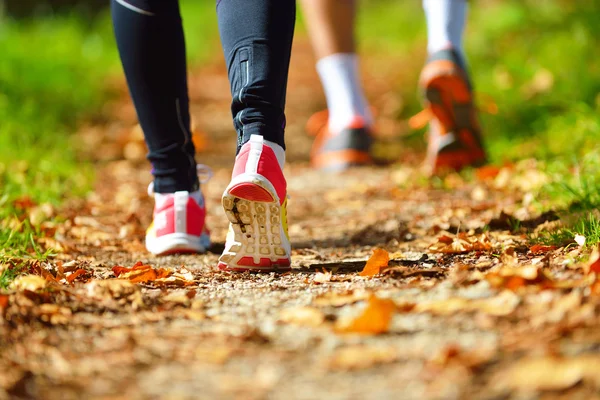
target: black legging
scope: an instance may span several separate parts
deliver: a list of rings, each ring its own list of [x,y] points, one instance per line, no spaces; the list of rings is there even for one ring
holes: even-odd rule
[[[111,0],[115,34],[130,92],[150,151],[148,157],[153,166],[156,193],[169,193],[182,190],[192,191],[198,188],[194,157],[195,152],[190,133],[189,103],[187,86],[185,45],[178,0]],[[231,86],[234,125],[238,135],[238,149],[255,133],[284,147],[285,116],[284,112],[288,72],[295,17],[295,0],[219,0],[216,5],[221,38]]]

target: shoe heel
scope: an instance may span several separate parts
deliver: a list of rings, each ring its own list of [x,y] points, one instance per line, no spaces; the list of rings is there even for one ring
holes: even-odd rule
[[[253,183],[244,182],[234,186],[229,190],[229,194],[236,197],[247,200],[257,202],[271,203],[275,201],[275,200],[271,193],[265,189],[260,186]]]

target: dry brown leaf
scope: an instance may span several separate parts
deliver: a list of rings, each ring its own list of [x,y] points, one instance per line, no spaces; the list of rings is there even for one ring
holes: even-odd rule
[[[174,286],[181,287],[194,285],[195,283],[193,276],[190,272],[186,272],[188,271],[184,269],[179,273],[174,273],[168,277],[158,278],[153,282],[157,285],[168,286]],[[186,273],[180,273],[184,271]]]
[[[195,350],[195,354],[198,360],[209,363],[213,364],[222,365],[226,363],[237,350],[230,346],[212,346],[210,347],[199,347]]]
[[[25,275],[17,277],[10,286],[10,289],[20,291],[24,290],[28,290],[34,292],[41,289],[45,288],[47,284],[47,280],[40,276],[36,275]]]
[[[552,357],[530,358],[521,360],[500,374],[497,381],[499,387],[519,389],[527,391],[544,390],[562,390],[570,388],[582,380],[588,380],[600,386],[600,376],[598,373],[598,367],[600,364],[600,356],[596,355],[583,355],[570,358],[556,358]]]
[[[199,310],[195,309],[186,309],[181,311],[181,312],[186,319],[194,321],[202,321],[206,319],[206,317],[205,313]]]
[[[316,273],[313,279],[313,282],[319,284],[330,282],[332,278],[332,272],[328,271],[323,271],[325,272],[320,272]]]
[[[37,205],[36,204],[29,196],[23,196],[18,198],[13,201],[13,207],[18,210],[27,210]]]
[[[373,253],[367,262],[363,270],[359,274],[360,276],[367,277],[372,277],[380,273],[382,268],[387,267],[389,262],[389,253],[385,250],[378,248],[373,249]]]
[[[338,349],[333,355],[329,361],[329,368],[339,370],[355,370],[368,368],[377,365],[391,363],[398,360],[398,353],[396,349],[392,347],[373,346],[363,345],[356,345]]]
[[[476,175],[479,180],[488,180],[495,179],[498,175],[500,172],[501,168],[497,166],[489,165],[477,169],[476,171]]]
[[[474,251],[489,251],[493,248],[489,237],[485,234],[470,236],[463,232],[454,237],[447,235],[443,235],[438,238],[438,242],[429,247],[429,251],[448,254],[462,254]]]
[[[364,310],[361,315],[354,319],[349,321],[338,321],[335,328],[336,332],[345,333],[374,334],[379,334],[387,332],[396,308],[394,301],[390,299],[381,299],[374,295],[371,295],[368,301],[367,306]]]
[[[515,291],[525,286],[532,285],[536,285],[543,289],[548,288],[552,288],[555,286],[552,277],[543,270],[537,265],[528,265],[526,266],[504,266],[499,270],[494,272],[490,272],[485,275],[486,280],[494,287],[499,288],[503,288]]]
[[[531,247],[530,246],[530,251],[534,254],[544,254],[550,251],[555,250],[558,248],[555,246],[549,246],[537,244]]]
[[[154,269],[149,265],[145,265],[140,261],[135,264],[132,268],[128,268],[120,266],[115,266],[112,270],[116,277],[123,279],[127,279],[134,283],[142,283],[156,281],[160,279],[159,283],[167,284],[170,281],[164,281],[163,283],[164,278],[169,278],[172,274],[172,272],[162,268]],[[178,281],[175,278],[173,282]],[[180,278],[184,280],[186,278]]]
[[[460,365],[465,367],[472,371],[477,369],[483,365],[487,364],[493,360],[497,353],[497,349],[492,347],[477,347],[476,349],[468,350],[462,348],[456,344],[449,344],[439,350],[428,362],[427,367],[430,368],[434,368],[432,372],[439,371],[441,367],[445,368],[452,365]]]
[[[68,323],[71,317],[72,313],[70,309],[65,307],[60,306],[55,304],[40,304],[35,311],[38,316],[42,321],[47,322],[53,325],[63,325]]]
[[[344,293],[328,292],[315,298],[313,302],[314,305],[320,307],[328,307],[326,306],[340,307],[346,305],[351,304],[368,299],[369,295],[367,292],[361,291],[351,291]]]
[[[0,308],[5,308],[8,306],[9,300],[9,296],[7,295],[0,294]]]
[[[598,275],[600,275],[600,250],[597,246],[593,251],[588,262],[583,268],[585,273],[588,274],[594,273]]]
[[[66,278],[69,284],[73,284],[74,281],[79,277],[86,274],[87,272],[86,270],[82,269],[78,269],[67,277]]]
[[[470,299],[457,297],[436,301],[417,303],[413,310],[416,312],[427,312],[440,315],[449,315],[458,312],[465,312],[480,311],[493,316],[503,316],[511,314],[516,308],[520,301],[519,297],[510,291],[504,291],[498,295],[490,298],[480,299]]]
[[[319,310],[315,308],[303,306],[298,307],[290,308],[281,310],[279,317],[281,321],[287,323],[297,325],[310,326],[315,327],[320,325],[324,323],[325,319],[325,314]]]
[[[117,299],[115,300],[125,299],[130,303],[134,309],[140,308],[144,304],[140,289],[138,286],[127,280],[121,279],[109,279],[105,280],[92,280],[86,283],[85,286],[87,290],[88,296],[96,298],[102,301],[108,299]]]

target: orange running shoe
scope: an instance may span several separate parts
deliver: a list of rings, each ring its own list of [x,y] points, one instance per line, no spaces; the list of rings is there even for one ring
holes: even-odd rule
[[[432,118],[430,122],[428,150],[425,164],[432,174],[437,174],[446,170],[453,170],[457,171],[468,166],[479,166],[486,163],[487,158],[482,142],[480,125],[477,111],[474,105],[474,99],[472,87],[466,70],[458,53],[453,49],[445,49],[432,54],[428,60],[421,74],[420,83],[424,95],[426,110]]]
[[[307,132],[315,137],[310,156],[312,166],[316,169],[333,172],[342,171],[351,167],[367,165],[372,163],[372,159],[370,155],[371,146],[373,141],[370,130],[362,117],[355,117],[351,123],[345,128],[338,132],[332,132],[328,125],[328,112],[326,110],[315,114],[310,118],[307,124]]]

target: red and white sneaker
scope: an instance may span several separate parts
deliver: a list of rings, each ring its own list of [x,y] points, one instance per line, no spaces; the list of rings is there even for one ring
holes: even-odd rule
[[[148,251],[156,255],[162,255],[184,253],[204,253],[210,246],[210,233],[205,225],[206,210],[203,196],[200,190],[193,192],[181,191],[170,194],[164,194],[152,193],[152,184],[148,191],[155,197],[154,219],[146,233],[146,247]]]
[[[236,159],[231,182],[223,194],[222,203],[230,224],[224,251],[219,260],[218,267],[223,270],[244,271],[277,271],[291,269],[291,247],[287,230],[287,202],[286,181],[274,151],[264,143],[262,136],[252,135],[250,141],[243,146]]]

